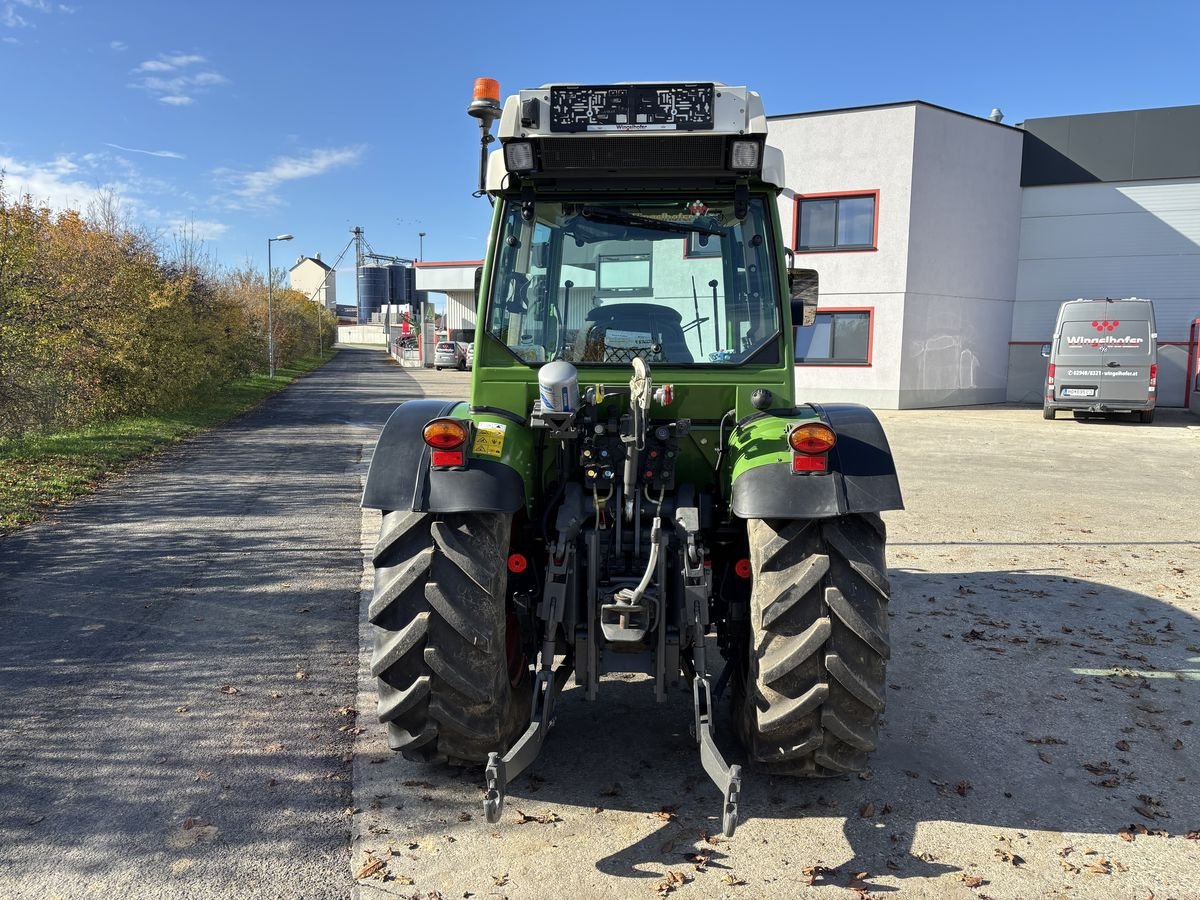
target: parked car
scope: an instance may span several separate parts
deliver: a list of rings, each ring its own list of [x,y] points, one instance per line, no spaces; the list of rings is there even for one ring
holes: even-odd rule
[[[1131,298],[1119,300],[1105,299],[1067,301],[1061,306],[1051,344],[1043,348],[1043,355],[1049,359],[1043,406],[1044,419],[1053,419],[1058,410],[1068,410],[1077,414],[1137,413],[1143,423],[1153,422],[1156,404],[1158,367],[1156,354],[1157,334],[1153,305],[1149,300]]]
[[[472,342],[467,345],[466,354],[466,365],[468,369],[473,369],[474,347],[474,342]]]
[[[450,341],[442,341],[436,345],[434,353],[434,361],[435,369],[439,371],[445,368],[455,368],[463,371],[467,365],[466,354],[458,343]]]

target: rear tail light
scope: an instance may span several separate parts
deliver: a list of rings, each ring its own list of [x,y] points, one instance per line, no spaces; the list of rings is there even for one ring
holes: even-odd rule
[[[462,450],[434,450],[431,454],[431,467],[438,468],[464,466],[464,454]]]
[[[808,472],[824,472],[828,471],[828,460],[826,456],[822,455],[803,455],[797,454],[793,456],[793,462],[792,469],[793,473]]]
[[[836,434],[830,426],[819,422],[808,422],[794,427],[787,435],[788,444],[793,449],[792,470],[793,474],[802,473],[818,473],[828,471],[828,459],[826,454],[835,445],[837,438]]]
[[[1052,396],[1055,383],[1055,370],[1056,368],[1054,363],[1050,363],[1048,366],[1047,383],[1047,394]]]
[[[1150,365],[1149,393],[1156,393],[1158,366],[1156,363]]]
[[[829,426],[822,423],[806,423],[795,427],[788,433],[788,442],[792,449],[798,453],[805,454],[818,454],[828,452],[836,442],[836,433]]]
[[[466,442],[468,433],[466,424],[460,420],[449,418],[439,418],[431,421],[424,427],[423,434],[424,442],[430,447],[436,450],[452,450],[461,446]]]

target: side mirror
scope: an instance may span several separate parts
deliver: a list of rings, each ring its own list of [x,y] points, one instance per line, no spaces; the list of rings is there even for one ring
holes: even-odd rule
[[[474,293],[476,305],[477,307],[480,299],[480,293],[482,278],[482,266],[478,266],[474,272]]]
[[[788,268],[788,277],[792,322],[793,326],[810,326],[814,324],[817,311],[819,278],[816,270]]]
[[[1050,358],[1051,352],[1051,344],[1046,343],[1041,346],[1041,356],[1044,358]]]
[[[534,243],[532,247],[531,261],[533,266],[538,268],[545,269],[549,269],[549,243]]]

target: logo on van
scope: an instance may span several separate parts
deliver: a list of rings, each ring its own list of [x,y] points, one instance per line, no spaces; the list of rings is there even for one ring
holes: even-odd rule
[[[1099,332],[1111,332],[1120,325],[1119,320],[1108,321],[1107,319],[1102,321],[1093,321],[1092,326]]]
[[[1102,337],[1074,336],[1067,336],[1067,346],[1072,347],[1136,347],[1144,343],[1144,339],[1130,335],[1119,337],[1106,334]]]

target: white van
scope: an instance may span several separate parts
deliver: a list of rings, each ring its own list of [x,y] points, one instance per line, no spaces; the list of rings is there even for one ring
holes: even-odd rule
[[[1043,413],[1045,419],[1054,419],[1057,410],[1068,410],[1078,413],[1138,413],[1143,423],[1153,422],[1156,401],[1157,375],[1157,335],[1152,301],[1130,297],[1126,299],[1080,299],[1063,303],[1058,315],[1052,342],[1042,353],[1050,360],[1047,371]]]

